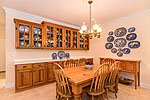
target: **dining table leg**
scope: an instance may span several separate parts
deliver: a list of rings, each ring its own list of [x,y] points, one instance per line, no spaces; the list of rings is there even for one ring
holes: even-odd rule
[[[81,94],[82,92],[82,87],[79,85],[74,85],[73,83],[72,87],[72,91],[74,95],[74,100],[82,100]]]

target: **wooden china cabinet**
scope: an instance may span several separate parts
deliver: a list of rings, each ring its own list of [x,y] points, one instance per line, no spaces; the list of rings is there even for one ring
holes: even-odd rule
[[[16,25],[16,34],[15,32],[16,38],[16,48],[19,49],[23,48],[23,49],[27,48],[28,49],[52,49],[65,50],[69,49],[70,50],[89,50],[89,37],[87,36],[84,38],[83,39],[80,33],[79,33],[77,29],[75,29],[67,27],[60,25],[55,24],[44,21],[40,24],[35,23],[18,19],[14,19],[14,21]]]
[[[24,48],[22,49],[28,48],[26,49],[33,48],[43,48],[43,43],[44,39],[43,34],[43,25],[31,22],[21,20],[17,19],[14,19],[14,21],[16,24],[15,28],[16,34],[15,33],[16,41],[15,39],[16,43],[16,48]]]

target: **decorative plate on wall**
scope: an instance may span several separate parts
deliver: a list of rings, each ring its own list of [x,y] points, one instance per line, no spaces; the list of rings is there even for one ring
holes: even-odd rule
[[[129,54],[130,53],[130,49],[129,48],[125,48],[121,51],[125,54]]]
[[[113,36],[109,36],[107,39],[108,42],[113,42],[114,41],[114,37]]]
[[[109,35],[113,35],[113,31],[112,31],[107,34]]]
[[[117,49],[116,48],[112,48],[114,49],[111,49],[112,54],[113,53],[117,53]]]
[[[120,57],[121,57],[125,54],[129,54],[131,51],[131,49],[138,48],[140,47],[140,43],[139,41],[135,41],[137,37],[137,34],[132,32],[135,32],[135,27],[132,27],[128,29],[128,33],[129,32],[127,35],[127,29],[123,27],[120,28],[118,28],[114,31],[116,32],[111,31],[107,34],[109,35],[107,38],[107,42],[109,42],[105,44],[105,48],[107,49],[111,49],[112,54],[113,53],[117,53],[117,56]],[[126,47],[127,45],[127,41],[128,43],[128,47]],[[112,46],[115,45],[114,47]]]
[[[122,38],[119,38],[114,41],[115,47],[124,47],[125,46],[127,42],[126,39]]]
[[[113,48],[113,44],[111,43],[106,43],[105,46],[106,49],[110,49]]]
[[[118,57],[122,57],[123,55],[123,53],[122,52],[118,52],[117,55]]]
[[[130,41],[130,40],[134,40],[138,37],[137,36],[135,33],[131,33],[127,35],[126,38],[126,39]]]
[[[135,31],[135,27],[132,27],[128,29],[128,32],[134,32]]]
[[[116,37],[120,37],[125,36],[127,32],[126,28],[122,27],[117,29],[116,29],[114,33],[114,34]]]
[[[132,41],[128,43],[128,47],[131,48],[139,48],[140,46],[140,42],[138,41]]]

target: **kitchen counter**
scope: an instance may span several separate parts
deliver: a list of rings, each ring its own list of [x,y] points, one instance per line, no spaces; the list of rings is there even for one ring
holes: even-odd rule
[[[34,58],[32,59],[15,59],[14,64],[15,65],[27,64],[40,63],[51,62],[64,61],[68,59],[65,59],[55,59],[55,60],[51,58]],[[85,59],[89,58],[93,58],[95,57],[87,56],[78,56],[69,58],[70,59],[74,59],[74,60],[82,58],[87,58]]]

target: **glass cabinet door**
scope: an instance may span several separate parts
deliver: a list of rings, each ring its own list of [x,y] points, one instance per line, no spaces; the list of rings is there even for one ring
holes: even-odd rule
[[[78,45],[77,44],[77,39],[78,41],[77,37],[78,33],[74,31],[73,32],[73,50],[75,47],[76,49]]]
[[[84,38],[82,38],[81,34],[80,36],[80,49],[84,49]]]
[[[56,48],[58,48],[62,49],[63,47],[63,29],[58,27],[56,29]]]
[[[19,43],[18,43],[17,47],[22,48],[30,48],[31,46],[31,29],[30,25],[22,23],[17,24],[19,25],[17,29],[16,27],[16,31],[18,29],[17,35],[18,33],[18,39]]]
[[[46,38],[45,36],[46,40],[46,47],[49,48],[54,48],[54,27],[48,26],[47,25]]]
[[[89,36],[86,36],[85,39],[85,49],[88,50],[89,50]]]
[[[40,26],[32,26],[32,48],[42,48],[43,46],[43,40],[42,42],[43,38],[43,28]]]
[[[71,31],[69,30],[65,30],[65,35],[66,33],[65,38],[65,48],[71,48]]]

